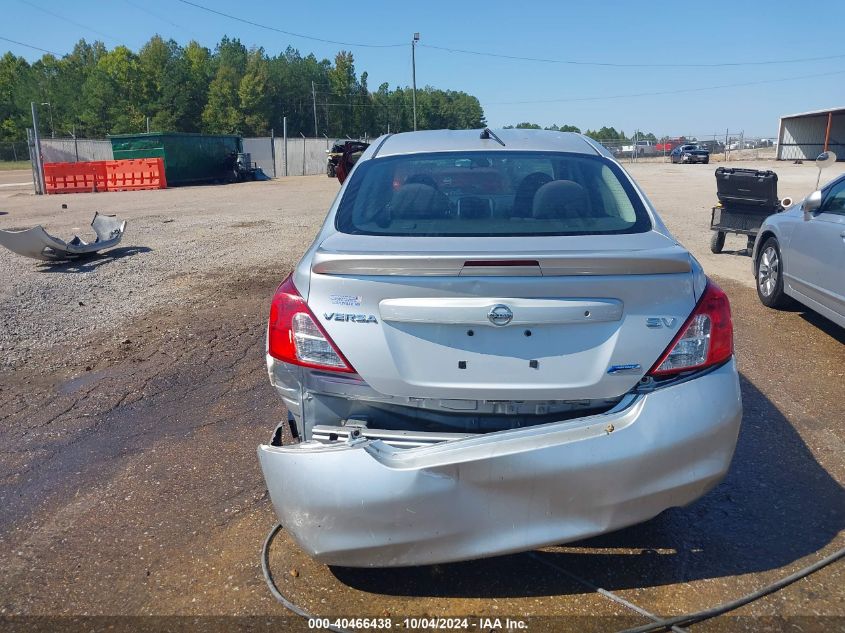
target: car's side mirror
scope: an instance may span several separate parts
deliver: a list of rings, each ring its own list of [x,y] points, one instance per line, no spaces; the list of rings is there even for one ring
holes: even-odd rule
[[[802,203],[801,208],[805,215],[810,214],[817,210],[821,207],[822,199],[822,194],[820,190],[816,190],[807,196]]]

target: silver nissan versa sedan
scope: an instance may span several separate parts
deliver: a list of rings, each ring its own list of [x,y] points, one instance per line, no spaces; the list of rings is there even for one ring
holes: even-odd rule
[[[705,276],[698,262],[671,236],[640,189],[603,147],[582,135],[541,131],[487,130],[406,132],[380,137],[362,155],[342,187],[317,238],[272,299],[267,340],[268,375],[285,402],[296,443],[283,445],[281,426],[270,443],[257,450],[278,519],[304,551],[323,563],[347,566],[404,566],[471,559],[572,541],[645,521],[670,507],[691,503],[719,482],[729,470],[741,418],[740,388],[734,359],[730,308],[725,294]]]

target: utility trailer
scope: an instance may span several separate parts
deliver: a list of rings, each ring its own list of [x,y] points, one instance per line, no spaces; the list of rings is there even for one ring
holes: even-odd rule
[[[763,171],[752,169],[718,167],[715,172],[718,202],[711,210],[710,228],[713,232],[711,239],[711,251],[717,254],[721,252],[724,246],[726,234],[731,233],[747,235],[747,250],[752,251],[759,229],[766,217],[783,210],[777,195],[777,174],[770,170]]]

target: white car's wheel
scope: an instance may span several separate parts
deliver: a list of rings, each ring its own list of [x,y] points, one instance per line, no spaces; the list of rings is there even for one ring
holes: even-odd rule
[[[758,253],[756,264],[756,285],[758,296],[764,305],[774,308],[783,308],[788,306],[790,301],[783,291],[783,264],[778,242],[776,238],[770,237],[765,242]]]

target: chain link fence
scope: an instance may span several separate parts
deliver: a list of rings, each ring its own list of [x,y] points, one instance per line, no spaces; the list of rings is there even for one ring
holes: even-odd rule
[[[2,141],[0,144],[0,161],[5,162],[14,162],[27,161],[30,159],[28,147],[26,141],[17,141],[13,142],[7,141]]]
[[[776,140],[772,137],[746,136],[743,132],[726,134],[665,136],[658,139],[649,139],[635,138],[630,140],[612,139],[595,139],[610,151],[621,162],[683,162],[680,155],[682,146],[692,145],[710,152],[710,162],[775,160],[777,156]]]
[[[48,138],[40,138],[42,158],[44,162],[80,162],[96,160],[112,160],[112,154],[111,141],[104,139]],[[30,141],[0,141],[0,163],[19,163],[31,161]]]

